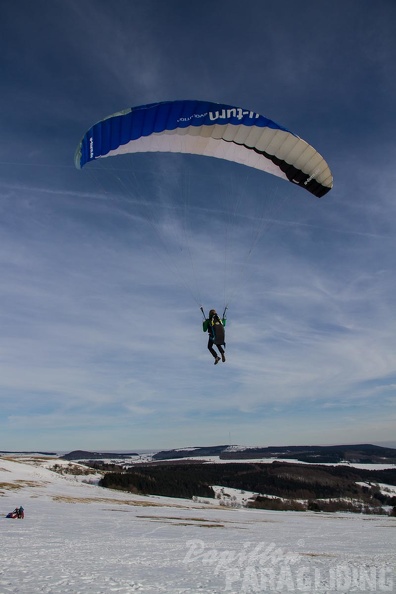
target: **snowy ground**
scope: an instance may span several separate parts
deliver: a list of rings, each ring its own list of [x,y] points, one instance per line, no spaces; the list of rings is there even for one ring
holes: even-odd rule
[[[247,593],[252,592],[284,593],[289,592],[331,593],[336,592],[396,592],[395,556],[396,550],[396,518],[350,514],[316,514],[308,512],[274,512],[219,507],[218,503],[200,504],[185,500],[136,496],[108,490],[81,482],[91,477],[61,476],[45,467],[62,461],[43,461],[39,459],[0,457],[0,514],[4,515],[21,504],[27,513],[24,521],[1,518],[0,593],[37,594],[89,593],[98,594],[141,592],[147,594]]]

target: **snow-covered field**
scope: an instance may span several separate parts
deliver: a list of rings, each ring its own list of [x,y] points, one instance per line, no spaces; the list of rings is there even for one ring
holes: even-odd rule
[[[155,594],[240,593],[259,592],[276,593],[297,592],[322,593],[345,592],[396,592],[396,518],[350,514],[316,514],[309,512],[276,512],[221,507],[216,500],[201,504],[187,500],[137,496],[108,490],[82,482],[96,477],[60,475],[48,469],[55,464],[68,464],[59,460],[0,456],[0,514],[4,515],[22,504],[26,514],[24,521],[1,518],[0,577],[0,594],[126,593],[138,592]]]

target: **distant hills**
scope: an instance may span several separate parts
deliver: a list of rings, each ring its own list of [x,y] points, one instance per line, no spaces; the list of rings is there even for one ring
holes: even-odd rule
[[[279,461],[263,462],[242,462],[215,463],[197,459],[176,463],[174,461],[151,463],[123,468],[104,464],[101,468],[104,474],[98,485],[105,487],[140,494],[187,498],[196,497],[215,498],[213,485],[236,489],[243,493],[251,493],[249,506],[264,509],[299,511],[347,511],[359,513],[396,515],[396,468],[369,470],[346,465],[336,465],[304,464]]]
[[[317,464],[335,464],[339,463],[362,464],[396,464],[396,449],[392,448],[369,444],[359,444],[349,445],[315,446],[278,446],[256,447],[229,445],[197,446],[158,451],[152,455],[152,460],[157,462],[173,460],[180,460],[188,458],[200,459],[210,457],[217,457],[221,460],[228,461],[237,461],[271,459],[293,460],[306,463]],[[139,453],[122,453],[75,450],[60,457],[66,460],[102,460],[109,459],[120,460],[139,456]]]
[[[62,456],[61,455],[61,459],[70,460],[90,460],[113,459],[123,459],[134,456],[139,455],[135,453],[114,453],[98,452],[94,452],[79,450],[75,450],[71,452]]]
[[[257,447],[246,447],[223,445],[177,449],[157,452],[153,457],[154,460],[165,460],[185,458],[198,458],[210,456],[218,456],[222,460],[248,460],[268,458],[287,459],[297,460],[301,462],[317,464],[346,462],[353,463],[392,464],[396,464],[396,449],[367,444],[359,444],[355,445],[313,446],[279,446]]]
[[[199,446],[161,451],[143,458],[136,454],[97,452],[76,450],[62,457],[67,460],[80,460],[102,474],[99,485],[105,487],[139,494],[189,498],[194,497],[215,498],[214,485],[251,493],[249,506],[262,509],[329,512],[342,511],[396,515],[396,449],[369,444],[318,446],[288,446],[244,447],[232,445]],[[127,460],[133,456],[139,458],[132,461]],[[377,464],[376,468],[364,466]]]
[[[200,446],[188,448],[176,449],[161,451],[153,455],[153,460],[165,460],[183,458],[215,456],[221,457],[222,453],[232,446],[226,445],[219,445],[215,446]]]
[[[0,455],[6,454],[21,455],[34,455],[53,456],[57,456],[57,453],[53,452],[49,452],[29,451],[0,451]]]

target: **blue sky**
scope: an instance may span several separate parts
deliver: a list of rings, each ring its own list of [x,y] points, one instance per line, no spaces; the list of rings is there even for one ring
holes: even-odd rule
[[[322,1],[202,0],[195,5],[179,0],[51,0],[4,2],[0,40],[1,69],[0,202],[0,449],[124,449],[166,448],[219,443],[263,445],[388,442],[396,438],[396,288],[395,183],[396,7],[393,1]],[[156,154],[136,155],[132,160],[90,165],[78,172],[72,158],[80,138],[93,123],[125,107],[172,99],[199,99],[236,105],[261,113],[300,135],[324,155],[334,174],[334,189],[321,201],[285,181],[236,164],[191,156]],[[207,310],[229,303],[226,363],[214,367],[201,326],[200,303]]]

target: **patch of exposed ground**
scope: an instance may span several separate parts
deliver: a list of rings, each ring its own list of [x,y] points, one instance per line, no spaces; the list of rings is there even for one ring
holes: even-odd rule
[[[46,484],[45,482],[41,482],[28,480],[23,480],[19,479],[21,480],[15,480],[13,483],[5,482],[0,483],[0,489],[9,490],[16,490],[20,489],[24,487],[41,487]]]
[[[306,552],[300,552],[299,550],[298,555],[299,556],[318,557],[336,557],[338,556],[334,554],[324,553]]]
[[[148,507],[164,507],[163,503],[156,502],[147,500],[148,501],[136,500],[120,500],[112,498],[100,497],[76,497],[68,496],[56,495],[51,498],[55,501],[67,503],[101,503],[123,505],[135,506]],[[166,507],[172,506],[172,507],[184,509],[184,506],[176,504],[173,505],[167,502]]]
[[[201,518],[185,518],[169,516],[144,516],[140,515],[136,517],[138,517],[150,520],[150,521],[159,522],[171,523],[172,525],[185,526],[194,526],[216,528],[225,528],[225,523],[219,523],[209,520]]]

